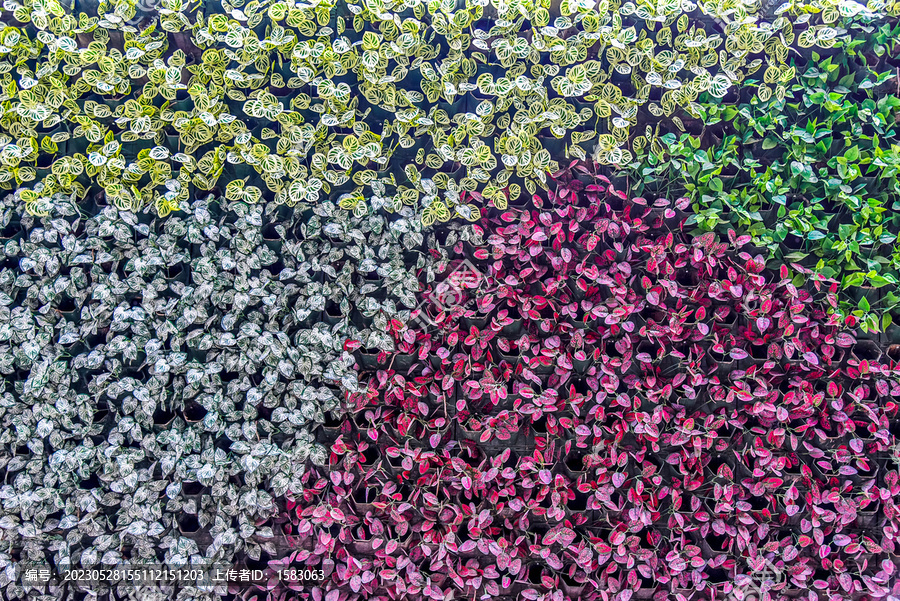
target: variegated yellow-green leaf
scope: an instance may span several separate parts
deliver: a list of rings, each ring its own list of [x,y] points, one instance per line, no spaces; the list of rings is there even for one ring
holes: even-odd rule
[[[798,45],[802,48],[808,48],[816,43],[816,31],[813,29],[808,29],[803,31],[798,38]]]
[[[721,98],[726,95],[731,85],[729,78],[723,75],[717,75],[711,79],[709,90],[711,95],[717,98]],[[665,111],[665,103],[663,107]]]
[[[258,187],[254,186],[247,186],[243,191],[243,201],[250,203],[257,203],[261,199],[262,195],[262,191]]]
[[[423,209],[421,217],[421,221],[423,226],[428,227],[432,225],[437,221],[438,217],[438,213],[436,208],[434,205],[437,203],[433,203]]]
[[[407,205],[415,206],[418,201],[419,197],[419,191],[416,189],[408,189],[408,188],[400,191],[398,195],[403,203]]]
[[[356,206],[362,199],[361,196],[355,195],[347,194],[339,200],[339,205],[342,209],[349,210],[353,210]]]
[[[570,156],[583,160],[585,160],[587,156],[583,148],[577,145],[571,145],[567,147],[567,151]]]
[[[225,192],[226,198],[233,201],[239,200],[243,197],[245,180],[233,180],[227,184]]]

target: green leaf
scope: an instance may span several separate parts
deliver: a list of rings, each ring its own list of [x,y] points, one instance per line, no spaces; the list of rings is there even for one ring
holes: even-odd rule
[[[866,297],[862,297],[859,301],[857,306],[865,312],[869,312],[870,310],[870,305],[868,300]]]
[[[843,289],[847,289],[851,288],[856,287],[862,284],[865,279],[865,274],[861,272],[856,272],[849,275],[845,276],[843,284]]]
[[[869,279],[870,283],[877,288],[880,288],[887,285],[894,283],[887,278],[883,276],[875,274],[870,274]]]

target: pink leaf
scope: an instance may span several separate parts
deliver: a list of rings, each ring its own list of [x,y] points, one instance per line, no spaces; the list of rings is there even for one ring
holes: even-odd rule
[[[839,534],[834,536],[834,542],[836,545],[841,547],[846,546],[852,542],[849,536],[843,534]]]
[[[839,333],[836,337],[836,342],[838,346],[843,347],[850,347],[855,343],[855,339],[850,334],[844,333]]]

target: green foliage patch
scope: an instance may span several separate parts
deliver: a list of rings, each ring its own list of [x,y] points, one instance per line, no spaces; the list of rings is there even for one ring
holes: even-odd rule
[[[755,244],[768,248],[772,256],[795,264],[800,272],[807,270],[839,282],[848,295],[844,313],[856,315],[867,329],[885,328],[890,318],[879,324],[877,313],[895,311],[900,304],[896,289],[900,275],[900,246],[896,243],[900,229],[900,115],[895,66],[880,58],[886,54],[884,43],[893,44],[898,31],[885,24],[866,44],[861,40],[846,43],[841,52],[824,58],[815,53],[784,100],[758,101],[758,97],[743,103],[707,105],[703,120],[686,124],[694,131],[660,134],[630,168],[636,181],[632,189],[637,194],[689,195],[695,212],[686,221],[704,231],[741,227],[753,235]],[[863,294],[860,287],[878,290]]]

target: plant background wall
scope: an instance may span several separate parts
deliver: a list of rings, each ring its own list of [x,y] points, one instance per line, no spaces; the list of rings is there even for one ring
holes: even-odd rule
[[[478,595],[484,598],[721,598],[766,560],[791,577],[777,594],[900,596],[893,557],[897,534],[897,345],[893,345],[896,172],[896,2],[727,3],[527,2],[330,3],[163,1],[152,7],[125,0],[79,3],[9,0],[0,13],[0,187],[4,188],[0,321],[2,525],[5,566],[26,558],[154,557],[174,563],[200,555],[242,565],[322,567],[329,580],[304,594],[320,600]],[[449,311],[438,285],[465,258],[493,283],[468,308]],[[224,598],[294,598],[297,586],[219,591]],[[26,591],[4,580],[6,595],[20,599]],[[426,313],[438,327],[420,327]]]

